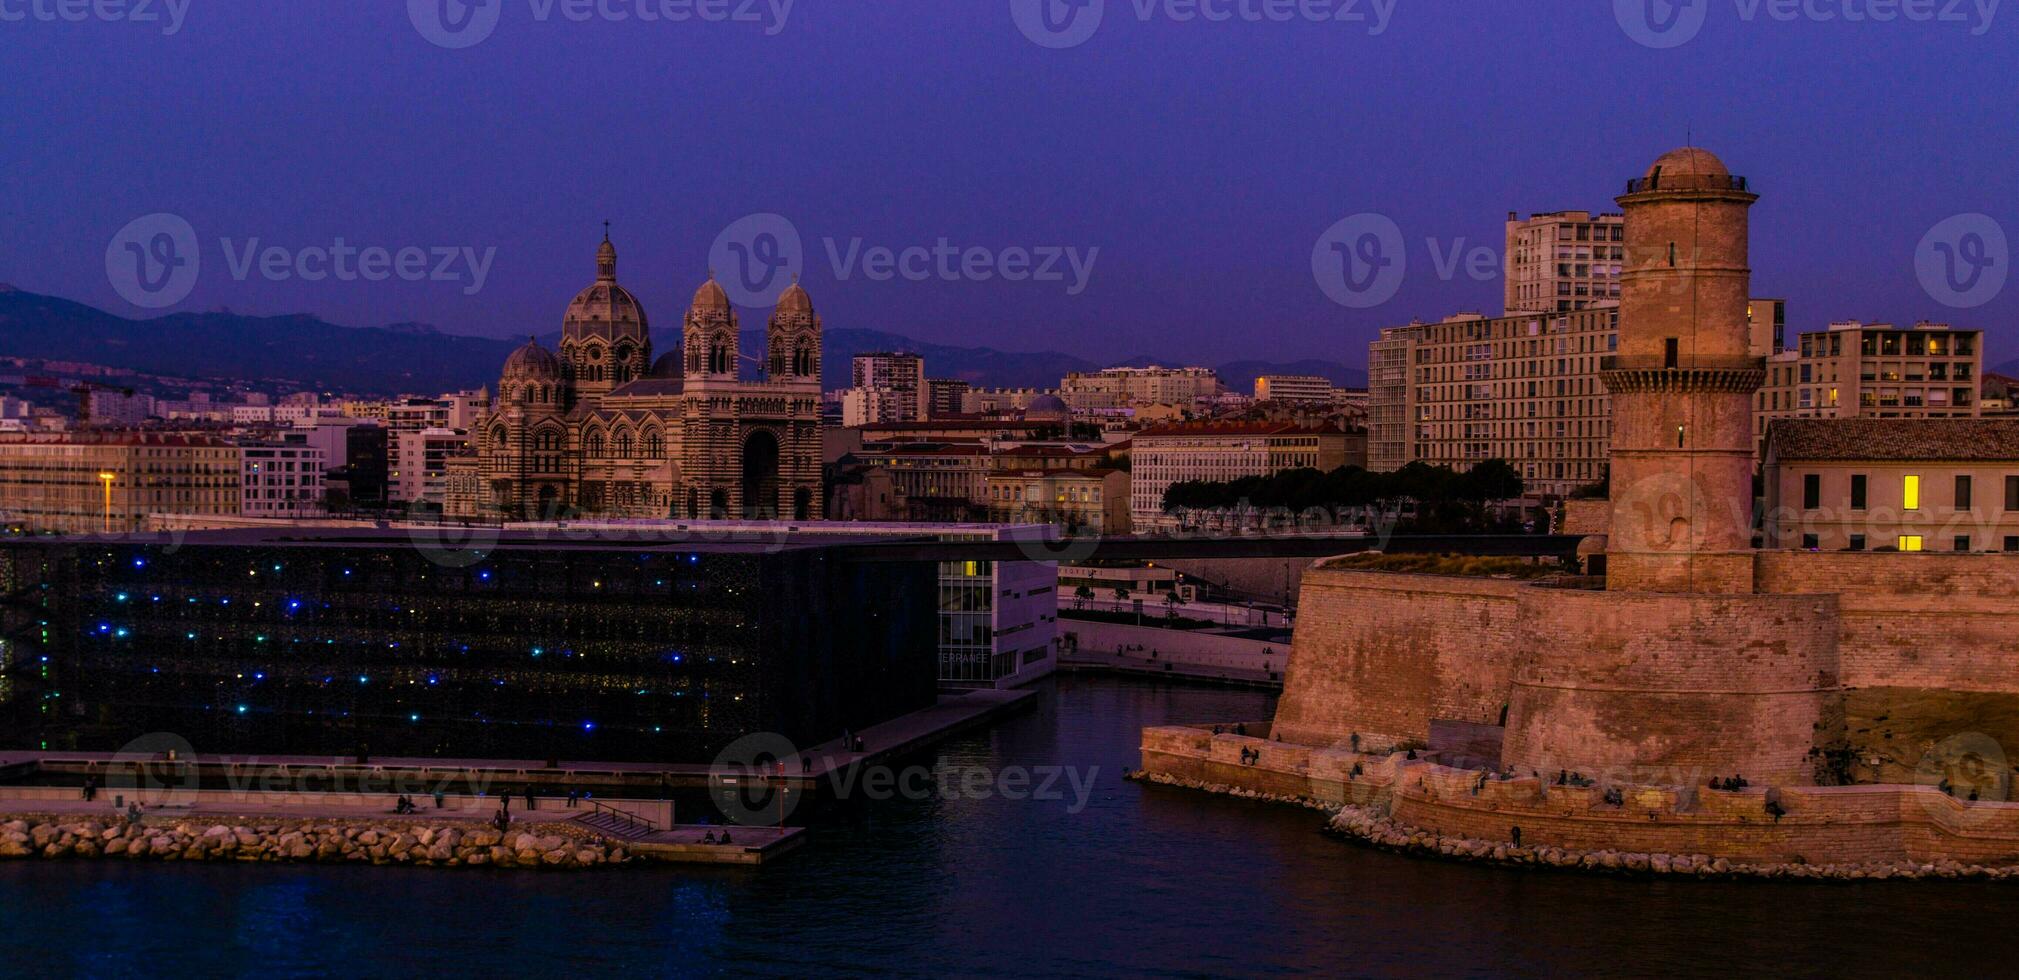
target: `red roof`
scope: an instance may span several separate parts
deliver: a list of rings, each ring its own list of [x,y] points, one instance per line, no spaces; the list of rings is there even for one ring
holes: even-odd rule
[[[1282,422],[1195,422],[1151,427],[1136,433],[1136,439],[1164,436],[1197,435],[1279,435],[1344,434],[1341,430],[1332,427]]]

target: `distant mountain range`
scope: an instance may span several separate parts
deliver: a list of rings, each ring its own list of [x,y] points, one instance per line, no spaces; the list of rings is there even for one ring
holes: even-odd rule
[[[130,319],[69,300],[26,292],[0,283],[0,355],[86,362],[165,375],[292,382],[301,388],[384,394],[429,393],[494,385],[505,357],[524,341],[445,334],[428,325],[407,322],[369,328],[345,327],[308,315],[260,317],[228,312],[178,313],[147,320]],[[870,351],[907,351],[923,356],[930,377],[964,379],[979,387],[1055,387],[1067,372],[1099,370],[1103,364],[1056,351],[1024,352],[934,344],[875,330],[831,328],[825,331],[823,387],[830,390],[848,386],[852,356]],[[1365,386],[1365,372],[1332,361],[1309,360],[1280,364],[1246,360],[1218,367],[1223,382],[1233,390],[1248,391],[1258,374],[1322,375],[1344,386]],[[741,342],[745,355],[760,355],[764,348],[763,330],[745,330]],[[1133,358],[1122,365],[1179,364],[1183,359]],[[550,348],[558,343],[558,332],[539,338]]]
[[[2019,360],[2013,360],[1988,369],[1990,373],[1995,373],[2011,377],[2019,377]]]

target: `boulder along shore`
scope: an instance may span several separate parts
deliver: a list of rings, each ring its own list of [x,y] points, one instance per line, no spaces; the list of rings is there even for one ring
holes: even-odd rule
[[[624,849],[583,829],[563,823],[533,823],[501,833],[494,827],[476,823],[379,822],[321,818],[221,822],[214,818],[150,816],[139,821],[83,819],[32,814],[0,817],[0,859],[98,858],[120,860],[345,863],[423,867],[491,867],[563,870],[621,866],[637,860]]]

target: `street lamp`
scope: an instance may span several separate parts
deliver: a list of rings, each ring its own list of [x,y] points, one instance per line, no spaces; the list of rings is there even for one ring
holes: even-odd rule
[[[104,533],[108,535],[112,534],[112,494],[113,484],[116,479],[116,474],[111,472],[99,472],[98,479],[103,482],[104,490]]]

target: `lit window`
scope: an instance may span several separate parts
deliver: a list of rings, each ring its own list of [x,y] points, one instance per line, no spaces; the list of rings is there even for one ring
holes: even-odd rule
[[[1923,550],[1923,538],[1917,535],[1912,536],[1900,536],[1898,544],[1899,550],[1903,552],[1919,552]]]
[[[1910,475],[1904,478],[1903,489],[1903,507],[1908,510],[1916,510],[1920,508],[1920,476]]]

